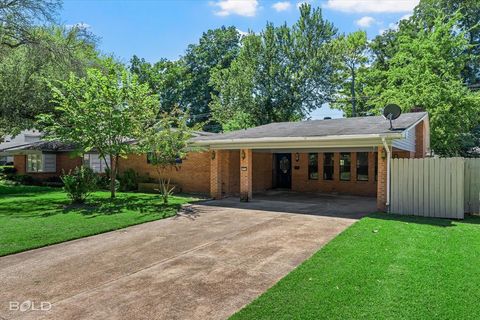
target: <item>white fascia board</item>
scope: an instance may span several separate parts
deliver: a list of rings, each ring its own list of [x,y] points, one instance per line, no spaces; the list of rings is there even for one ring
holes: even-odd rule
[[[395,133],[377,134],[355,135],[328,136],[324,137],[273,137],[242,139],[226,139],[202,141],[195,141],[193,145],[202,146],[209,146],[213,149],[229,149],[248,148],[252,149],[293,148],[314,148],[349,147],[364,147],[377,146],[382,144],[382,137],[390,142],[394,140],[403,138],[402,132]]]

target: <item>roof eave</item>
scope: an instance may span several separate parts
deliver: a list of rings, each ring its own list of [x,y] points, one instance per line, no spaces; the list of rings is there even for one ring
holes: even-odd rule
[[[269,137],[259,138],[237,139],[200,140],[192,141],[193,145],[198,146],[209,147],[213,149],[235,149],[244,148],[259,149],[282,148],[309,148],[313,147],[317,148],[326,147],[324,148],[339,147],[364,147],[375,146],[381,144],[382,138],[386,138],[387,141],[390,142],[396,139],[401,139],[403,136],[402,132],[391,132],[393,133],[375,134],[353,135],[325,136],[326,137]]]

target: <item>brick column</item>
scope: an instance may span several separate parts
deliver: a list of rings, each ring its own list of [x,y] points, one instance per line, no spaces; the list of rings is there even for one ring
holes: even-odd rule
[[[415,128],[415,150],[414,157],[417,158],[424,158],[426,155],[427,150],[426,149],[426,139],[425,141],[426,129],[424,123],[424,121],[421,121]]]
[[[221,160],[223,153],[221,150],[211,150],[210,153],[210,194],[212,198],[217,199],[222,199],[222,171]]]
[[[351,180],[352,182],[356,182],[357,180],[357,152],[351,152]]]
[[[252,199],[252,182],[253,174],[252,176],[253,168],[253,155],[251,149],[241,149],[240,152],[240,197],[241,201],[248,201]]]
[[[380,211],[386,211],[386,201],[387,193],[386,195],[387,185],[386,187],[387,181],[387,158],[386,153],[383,146],[378,146],[378,170],[377,193],[377,209]],[[385,158],[382,157],[383,153],[385,156]]]
[[[333,181],[340,181],[340,154],[339,152],[335,152],[334,155],[334,168]]]

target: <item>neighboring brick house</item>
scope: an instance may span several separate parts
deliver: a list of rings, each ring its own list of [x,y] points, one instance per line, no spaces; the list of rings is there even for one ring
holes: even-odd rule
[[[219,134],[199,134],[191,140],[191,144],[206,149],[201,152],[190,152],[177,169],[164,170],[164,176],[168,177],[185,192],[210,194],[214,199],[234,195],[246,200],[252,199],[254,193],[274,188],[288,189],[293,191],[319,193],[333,193],[377,197],[377,207],[384,211],[387,200],[387,168],[388,158],[423,158],[429,151],[429,121],[427,113],[404,113],[393,122],[394,130],[390,130],[390,123],[380,116],[274,123],[249,129]],[[88,165],[98,172],[104,171],[97,155],[91,154],[80,157],[70,157],[72,147],[37,141],[31,145],[5,150],[9,154],[15,156],[15,166],[19,173],[25,173],[37,177],[45,177],[59,174],[83,163]],[[132,169],[142,176],[156,177],[155,167],[148,163],[146,154],[141,154],[119,159],[119,172]]]

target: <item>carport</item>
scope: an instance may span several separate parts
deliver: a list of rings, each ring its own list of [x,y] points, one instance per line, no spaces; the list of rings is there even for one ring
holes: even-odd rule
[[[428,114],[421,112],[403,114],[393,122],[393,130],[388,121],[380,116],[274,123],[248,129],[213,135],[198,137],[192,140],[195,145],[209,148],[211,157],[210,176],[210,193],[213,198],[220,199],[229,196],[238,196],[243,201],[251,201],[256,193],[263,193],[268,190],[286,190],[303,193],[307,196],[314,198],[322,194],[376,197],[378,210],[385,210],[389,204],[388,164],[391,157],[423,157],[428,149]]]

